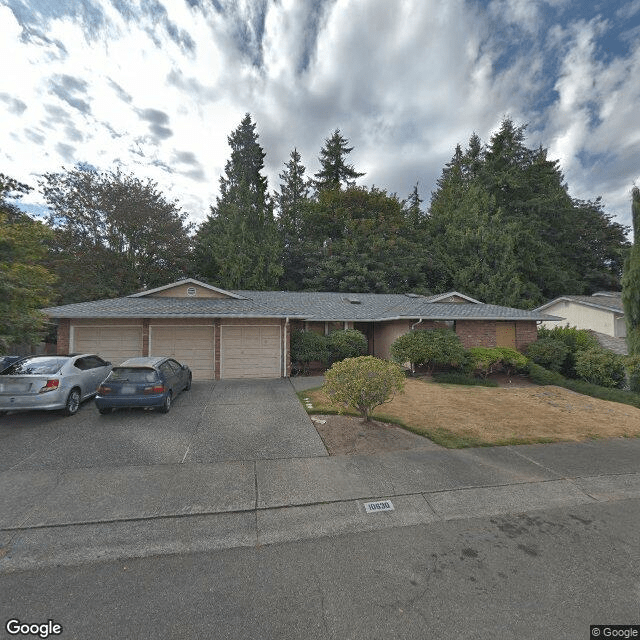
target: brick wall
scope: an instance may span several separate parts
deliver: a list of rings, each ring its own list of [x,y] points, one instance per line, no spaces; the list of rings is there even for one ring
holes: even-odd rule
[[[523,352],[527,347],[527,346],[537,340],[537,325],[536,321],[521,321],[516,323],[516,349]]]
[[[456,332],[466,348],[477,346],[490,347],[496,347],[496,321],[480,321],[458,320],[456,323]],[[528,345],[537,340],[537,326],[536,321],[515,321],[516,335],[516,349],[523,351]]]
[[[481,321],[457,320],[455,328],[456,332],[465,348],[476,347],[474,346],[492,347],[496,346],[496,321]]]

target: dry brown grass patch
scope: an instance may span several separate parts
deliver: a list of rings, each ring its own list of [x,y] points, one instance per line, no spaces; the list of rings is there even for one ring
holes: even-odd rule
[[[593,398],[554,386],[539,386],[527,388],[505,388],[465,387],[457,385],[445,385],[408,379],[404,394],[396,396],[392,402],[377,409],[376,414],[390,417],[427,436],[440,432],[460,437],[464,441],[477,444],[493,444],[513,442],[574,441],[593,438],[632,437],[640,436],[640,409],[627,405]],[[316,411],[337,411],[322,390],[306,394],[311,398]]]

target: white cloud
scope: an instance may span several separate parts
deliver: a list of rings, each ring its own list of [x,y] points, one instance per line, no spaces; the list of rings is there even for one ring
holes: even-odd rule
[[[614,19],[629,20],[638,13],[640,0],[631,0],[614,15],[572,23],[567,0],[494,0],[486,8],[470,0],[368,0],[251,0],[190,3],[179,0],[165,0],[163,11],[149,12],[150,3],[131,0],[124,17],[112,2],[92,5],[92,27],[88,29],[72,2],[49,5],[50,15],[36,17],[42,36],[23,41],[21,26],[8,6],[0,6],[0,56],[13,62],[0,68],[0,110],[5,126],[0,132],[0,170],[35,185],[35,173],[58,170],[63,163],[86,161],[105,169],[119,167],[156,180],[168,197],[178,198],[195,219],[201,219],[213,202],[229,151],[227,137],[248,111],[253,114],[265,151],[270,188],[277,188],[277,176],[295,145],[311,173],[317,170],[317,156],[324,139],[338,126],[355,147],[350,161],[367,174],[361,181],[406,195],[418,179],[425,200],[458,141],[464,145],[475,130],[485,141],[506,114],[530,125],[532,143],[551,147],[551,157],[560,157],[574,195],[586,198],[602,194],[615,211],[627,216],[626,193],[637,172],[640,127],[634,111],[640,97],[639,52],[636,42],[627,57],[601,58],[597,38],[615,31]],[[557,25],[545,21],[550,12],[557,17]],[[556,57],[560,60],[561,74],[554,75]]]

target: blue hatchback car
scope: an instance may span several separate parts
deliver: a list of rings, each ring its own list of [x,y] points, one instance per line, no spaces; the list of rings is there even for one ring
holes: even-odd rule
[[[106,414],[117,408],[151,407],[166,413],[170,410],[173,399],[183,390],[189,390],[192,382],[192,374],[188,366],[181,364],[169,357],[135,357],[127,360],[115,367],[99,387],[95,399],[96,406],[101,414]]]

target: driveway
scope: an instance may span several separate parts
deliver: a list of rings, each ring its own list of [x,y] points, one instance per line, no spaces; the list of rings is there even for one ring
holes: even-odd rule
[[[26,412],[0,416],[0,471],[12,470],[61,469],[165,464],[325,456],[327,452],[310,420],[300,404],[288,379],[235,381],[195,382],[191,391],[178,395],[169,414],[140,410],[121,410],[105,416],[99,415],[92,400],[85,403],[74,417],[64,417],[55,412]]]

